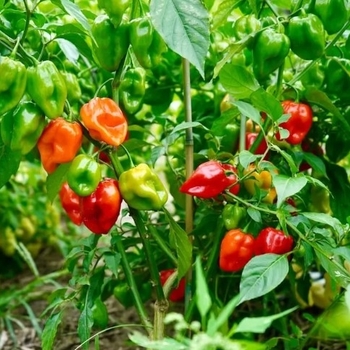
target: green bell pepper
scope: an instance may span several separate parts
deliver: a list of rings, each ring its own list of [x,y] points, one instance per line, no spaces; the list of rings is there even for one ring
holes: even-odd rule
[[[254,33],[260,30],[262,26],[260,20],[255,17],[255,15],[251,14],[250,15],[246,15],[239,18],[234,22],[233,27],[233,34],[237,41],[241,40]]]
[[[168,198],[168,194],[163,184],[159,178],[147,164],[141,162],[141,164],[122,173],[119,178],[119,187],[121,195],[127,204],[132,208],[140,210],[160,210],[166,202]]]
[[[0,84],[0,115],[1,115],[14,108],[20,101],[25,93],[27,77],[27,70],[25,66],[20,62],[12,59],[8,57],[0,57],[0,77],[1,75]]]
[[[78,102],[81,98],[82,94],[80,86],[76,75],[72,73],[68,72],[61,72],[61,74],[65,82],[67,90],[67,98],[70,104],[72,104]]]
[[[33,100],[43,111],[49,119],[55,119],[62,116],[67,95],[67,90],[66,85],[62,76],[53,62],[48,60],[40,62],[37,66],[28,68],[27,71],[28,76],[27,81],[27,91]]]
[[[334,95],[342,100],[350,102],[349,92],[350,86],[350,60],[343,58],[334,57],[327,62],[325,70],[325,89],[328,94]]]
[[[111,21],[115,27],[118,27],[122,21],[123,16],[126,11],[131,5],[131,0],[98,0],[98,5],[100,9],[104,9],[107,15],[110,17]]]
[[[337,33],[344,25],[347,20],[349,15],[347,9],[346,0],[316,0],[314,6],[313,12],[320,18],[323,23],[325,29],[329,35]]]
[[[290,48],[290,41],[288,37],[283,33],[278,32],[271,28],[267,28],[256,35],[254,42],[253,51],[253,69],[255,76],[258,80],[266,79],[272,73],[282,65],[285,59],[289,52]]]
[[[141,107],[143,102],[143,98],[145,94],[145,70],[140,67],[136,68],[132,68],[127,71],[124,76],[120,86],[120,95],[122,103],[126,112],[133,114],[139,111]]]
[[[100,164],[91,157],[87,155],[81,154],[74,158],[68,170],[67,175],[67,181],[69,186],[77,195],[82,196],[88,196],[95,191],[101,179],[101,169]]]
[[[245,218],[246,214],[246,209],[237,205],[231,204],[230,203],[225,205],[222,214],[223,219],[225,227],[228,230],[234,229],[238,227],[241,221]]]
[[[19,151],[24,155],[30,152],[35,146],[45,126],[45,117],[43,112],[35,103],[28,101],[21,103],[14,109],[8,112],[3,116],[1,123],[1,137],[4,143],[5,144],[15,151]]]
[[[301,13],[297,16],[292,17],[289,22],[287,28],[287,34],[290,40],[291,49],[296,55],[305,60],[313,60],[322,56],[325,49],[325,33],[322,21],[315,15],[310,13],[306,15],[305,11],[301,10]]]
[[[92,34],[94,41],[92,46],[94,58],[97,64],[104,69],[108,71],[113,72],[117,70],[125,56],[126,56],[129,45],[128,32],[128,24],[122,23],[116,27],[113,24],[110,18],[106,15],[99,15],[94,21],[92,28]]]
[[[320,88],[323,84],[325,78],[325,74],[323,66],[318,62],[316,62],[313,66],[304,73],[300,79],[304,87],[311,87]]]
[[[130,42],[132,46],[135,55],[138,61],[143,68],[147,69],[153,66],[157,66],[160,62],[162,55],[162,53],[166,51],[166,46],[163,40],[159,34],[155,31],[149,18],[145,17],[141,18],[136,18],[130,22]]]

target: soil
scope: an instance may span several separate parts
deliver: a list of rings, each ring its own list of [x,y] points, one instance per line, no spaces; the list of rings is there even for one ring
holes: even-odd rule
[[[133,308],[125,309],[115,298],[111,297],[106,302],[109,314],[109,322],[107,330],[98,333],[99,349],[127,350],[132,349],[134,350],[141,349],[135,345],[132,345],[128,338],[128,334],[135,330],[142,331],[142,327],[130,328],[122,327],[112,328],[116,325],[129,324],[140,324],[138,316]],[[0,318],[0,350],[41,350],[41,340],[28,316],[28,312],[24,306],[20,306],[11,311],[12,318],[16,322],[12,322],[15,338],[14,340],[7,328]],[[64,316],[57,333],[55,344],[52,350],[69,350],[82,349],[77,333],[77,328],[79,313],[73,306],[65,310]],[[42,318],[40,316],[48,305],[47,296],[56,288],[51,285],[44,284],[38,287],[37,290],[30,292],[33,296],[31,301],[27,301],[37,319],[41,330],[44,326],[46,316]],[[41,276],[57,271],[62,267],[64,262],[61,254],[50,249],[39,254],[40,258],[35,261],[39,272]],[[15,287],[19,289],[24,287],[34,280],[33,273],[27,268],[14,277],[9,279],[5,279],[0,276],[0,300],[3,293]],[[89,350],[96,349],[95,344],[95,340],[91,340]],[[151,304],[148,308],[151,310]]]

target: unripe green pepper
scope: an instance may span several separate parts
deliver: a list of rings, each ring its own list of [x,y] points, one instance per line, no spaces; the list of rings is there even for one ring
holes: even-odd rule
[[[304,73],[301,78],[301,81],[304,87],[313,87],[320,88],[323,84],[325,78],[325,74],[324,69],[320,63],[316,62],[313,66]]]
[[[122,173],[119,178],[119,187],[122,197],[128,205],[132,208],[140,210],[160,210],[167,201],[168,197],[168,194],[163,184],[159,178],[147,164],[141,162],[141,164]]]
[[[234,22],[233,27],[233,32],[234,36],[237,40],[241,40],[245,38],[249,35],[254,33],[261,29],[262,26],[260,21],[252,14],[244,16],[243,16],[239,18]]]
[[[145,94],[145,70],[140,67],[136,68],[132,68],[127,71],[124,76],[120,86],[120,95],[122,103],[127,113],[133,114],[140,110],[143,102],[143,98]]]
[[[99,15],[95,20],[92,26],[92,34],[94,41],[92,48],[95,59],[100,66],[108,71],[113,72],[117,70],[120,64],[126,55],[129,46],[128,31],[128,25],[123,23],[116,27],[115,27],[110,19],[107,15]]]
[[[21,103],[14,109],[5,114],[1,122],[1,137],[4,143],[5,144],[15,151],[19,151],[23,154],[29,153],[35,146],[45,126],[45,117],[43,112],[35,103],[28,101]]]
[[[111,21],[115,27],[119,26],[122,20],[122,18],[125,12],[131,4],[131,0],[98,0],[98,5],[100,8],[105,10],[106,14],[110,17]]]
[[[163,40],[157,32],[155,31],[149,18],[145,17],[141,18],[136,18],[130,22],[130,41],[135,55],[137,59],[141,66],[147,69],[153,66],[157,66],[160,62],[162,53],[166,51],[166,46]]]
[[[8,57],[2,57],[0,60],[0,116],[15,107],[20,101],[25,93],[27,77],[27,70],[25,66],[20,62],[12,59]]]
[[[88,196],[93,193],[96,189],[101,179],[101,169],[100,164],[91,157],[87,155],[82,154],[75,157],[70,166],[67,173],[67,181],[69,186],[77,195],[82,196]]]
[[[322,21],[325,29],[329,35],[337,33],[343,26],[346,22],[348,18],[348,13],[346,4],[346,0],[316,0],[313,11]]]
[[[28,75],[27,82],[27,91],[33,100],[43,111],[49,119],[55,119],[62,116],[67,95],[67,89],[63,77],[53,62],[48,60],[40,62],[37,66],[28,68],[27,71]]]
[[[307,14],[303,11],[301,11],[300,15],[291,18],[287,27],[287,34],[290,40],[291,49],[296,55],[305,60],[313,60],[322,56],[325,49],[325,36],[324,27],[321,20],[315,15],[311,13]]]
[[[80,86],[76,75],[72,73],[68,72],[61,72],[62,75],[66,85],[67,91],[67,97],[68,101],[72,104],[78,102],[81,98],[82,94]]]
[[[246,209],[237,205],[232,204],[228,203],[230,204],[226,204],[223,210],[222,215],[224,222],[225,227],[228,231],[229,230],[237,228],[242,219],[246,216]]]
[[[266,78],[283,64],[284,60],[288,54],[290,49],[290,41],[288,37],[283,33],[278,32],[271,28],[268,28],[263,31],[258,33],[255,38],[254,42],[253,51],[253,69],[255,76],[258,80]]]
[[[325,72],[325,78],[326,92],[337,96],[341,99],[348,101],[350,100],[349,94],[350,84],[350,60],[341,58],[334,57],[328,61],[326,65]]]

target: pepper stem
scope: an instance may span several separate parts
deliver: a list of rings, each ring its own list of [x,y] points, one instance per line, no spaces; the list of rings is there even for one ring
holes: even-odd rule
[[[134,278],[132,270],[129,264],[123,243],[120,235],[116,234],[114,237],[115,244],[118,251],[121,256],[121,261],[125,276],[129,286],[131,289],[133,297],[134,297],[135,305],[137,311],[142,323],[146,328],[151,338],[153,335],[153,327],[149,320],[140,295]]]

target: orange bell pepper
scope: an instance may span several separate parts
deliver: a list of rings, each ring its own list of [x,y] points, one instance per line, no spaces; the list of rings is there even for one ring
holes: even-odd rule
[[[49,174],[55,171],[58,165],[72,161],[75,157],[82,144],[83,134],[81,125],[76,122],[71,123],[60,117],[59,118],[52,120],[46,127],[40,137],[37,144],[42,164],[44,168]]]
[[[85,126],[88,130],[91,137],[96,140],[104,142],[109,145],[118,146],[124,142],[127,136],[127,130],[128,126],[127,121],[123,113],[117,104],[112,99],[95,97],[87,103],[83,105],[80,111],[80,115]]]

